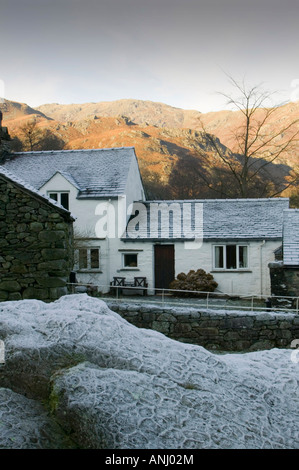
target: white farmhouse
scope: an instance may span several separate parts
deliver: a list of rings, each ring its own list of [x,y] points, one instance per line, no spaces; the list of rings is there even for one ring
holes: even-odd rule
[[[224,293],[270,295],[270,280],[268,263],[274,260],[274,252],[282,245],[283,217],[284,210],[289,208],[288,198],[181,201],[146,201],[134,147],[106,149],[14,153],[2,163],[9,170],[71,211],[76,218],[74,225],[76,252],[74,269],[79,282],[97,284],[103,292],[107,291],[114,277],[121,277],[132,283],[135,277],[145,277],[151,294],[154,288],[166,288],[178,273],[200,268],[212,273],[218,284],[218,290]]]

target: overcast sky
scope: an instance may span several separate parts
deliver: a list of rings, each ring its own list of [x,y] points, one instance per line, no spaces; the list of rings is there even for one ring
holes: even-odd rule
[[[128,98],[157,101],[178,107],[206,112],[224,108],[225,99],[216,92],[229,92],[227,74],[238,80],[245,78],[248,84],[256,85],[262,82],[267,90],[281,90],[279,100],[290,100],[298,90],[299,74],[299,0],[67,0],[1,0],[0,13],[1,51],[0,74],[0,91],[5,98],[26,103],[33,107],[41,104],[57,102],[61,104],[107,101]]]

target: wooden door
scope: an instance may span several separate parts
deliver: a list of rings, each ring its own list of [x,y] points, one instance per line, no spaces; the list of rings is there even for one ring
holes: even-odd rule
[[[155,288],[161,288],[168,289],[170,283],[174,280],[175,276],[174,248],[174,245],[155,245],[155,257],[154,255],[155,263]]]

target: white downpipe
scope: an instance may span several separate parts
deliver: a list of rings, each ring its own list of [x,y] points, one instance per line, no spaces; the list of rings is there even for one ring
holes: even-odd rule
[[[260,246],[260,294],[262,297],[263,293],[263,264],[262,249],[265,244],[265,240],[264,239]]]

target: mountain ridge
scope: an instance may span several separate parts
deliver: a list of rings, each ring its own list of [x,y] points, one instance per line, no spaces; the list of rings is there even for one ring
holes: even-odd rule
[[[189,127],[193,120],[197,118],[201,113],[195,110],[186,110],[168,105],[163,103],[146,100],[122,99],[123,100],[106,101],[95,103],[88,103],[64,105],[54,104],[49,104],[41,105],[35,109],[58,121],[70,121],[86,119],[98,115],[102,117],[127,116],[138,125],[148,124],[146,123],[160,127]]]
[[[63,121],[75,121],[100,116],[104,117],[125,116],[131,120],[132,122],[141,126],[148,125],[164,128],[185,128],[207,132],[216,135],[224,145],[231,149],[232,153],[238,153],[240,149],[236,148],[235,130],[241,126],[244,116],[240,110],[224,110],[202,113],[196,110],[192,110],[174,107],[163,103],[146,100],[123,99],[119,100],[94,103],[73,104],[69,105],[49,104],[40,106],[36,109],[54,120]],[[269,118],[268,123],[265,127],[268,133],[275,132],[281,127],[287,127],[292,121],[299,120],[299,101],[297,102],[290,102],[278,107],[273,115]],[[278,162],[294,165],[299,157],[299,146],[293,156],[289,154],[288,159],[281,160]],[[264,108],[259,108],[256,114],[257,119],[263,119]],[[278,136],[277,141],[282,141],[283,136]],[[299,121],[295,126],[299,132]]]
[[[186,110],[161,103],[139,100],[125,99],[107,102],[61,105],[56,103],[42,105],[34,109],[22,104],[5,100],[4,107],[0,104],[3,114],[4,125],[8,127],[12,137],[22,139],[22,127],[33,118],[42,132],[51,134],[52,138],[45,149],[70,149],[105,148],[131,146],[135,148],[141,172],[158,190],[158,185],[168,184],[175,170],[183,173],[192,160],[199,162],[201,171],[206,174],[216,171],[225,176],[225,167],[212,147],[207,132],[212,133],[221,145],[223,150],[232,162],[236,162],[239,156],[230,139],[236,126],[240,125],[240,112],[227,110],[213,112],[204,114],[194,110]],[[286,159],[277,160],[280,165],[271,165],[272,170],[277,174],[280,170],[285,177],[299,157],[297,145],[296,151]],[[278,110],[279,124],[286,122],[292,117],[299,116],[299,102],[290,104]],[[169,197],[167,193],[161,196]],[[172,180],[172,185],[177,184]],[[278,140],[284,137],[278,136]],[[262,109],[258,112],[263,113]]]
[[[2,103],[0,100],[0,108],[3,113],[3,117],[5,121],[10,121],[22,118],[25,116],[37,115],[48,120],[52,119],[37,109],[29,106],[25,103],[15,102],[17,101],[4,100]]]

